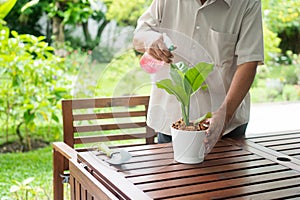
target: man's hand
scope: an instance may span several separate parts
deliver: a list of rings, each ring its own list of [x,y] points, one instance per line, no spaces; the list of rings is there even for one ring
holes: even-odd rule
[[[142,52],[146,52],[154,58],[158,60],[163,61],[167,63],[171,63],[173,57],[172,53],[168,50],[168,48],[165,44],[163,39],[163,35],[160,33],[152,31],[149,31],[145,32],[141,32],[136,34],[133,41],[134,46],[137,51]]]
[[[156,59],[159,60],[163,61],[167,63],[171,63],[172,62],[171,58],[173,58],[173,56],[166,46],[163,40],[163,35],[162,35],[157,39],[159,40],[154,41],[146,50],[148,53],[149,54]]]
[[[212,114],[212,118],[206,119],[207,123],[209,123],[209,127],[206,131],[206,137],[204,141],[205,145],[205,155],[206,155],[210,152],[217,142],[222,136],[222,135],[224,132],[228,122],[228,120],[226,120],[226,113],[224,110],[220,109],[219,110],[215,112]]]
[[[207,136],[205,142],[206,146],[206,150],[205,155],[207,155],[212,149],[218,140],[220,139],[224,132],[227,125],[230,121],[236,110],[246,95],[250,88],[256,74],[257,62],[248,62],[238,66],[237,70],[235,73],[230,87],[224,101],[220,107],[217,111],[213,113],[212,118],[208,119],[210,124],[209,128],[207,131]]]

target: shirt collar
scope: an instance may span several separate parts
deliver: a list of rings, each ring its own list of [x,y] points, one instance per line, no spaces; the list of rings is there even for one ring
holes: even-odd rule
[[[231,0],[222,0],[230,7],[231,5]],[[218,0],[208,0],[208,4],[209,2],[212,3],[216,1]]]

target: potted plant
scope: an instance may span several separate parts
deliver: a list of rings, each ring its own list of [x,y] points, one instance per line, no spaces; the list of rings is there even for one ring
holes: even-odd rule
[[[178,62],[180,63],[170,64],[170,75],[171,79],[165,79],[160,81],[156,83],[157,87],[166,90],[169,94],[174,95],[179,102],[181,106],[181,110],[182,118],[176,122],[173,123],[171,129],[172,139],[174,154],[174,158],[177,162],[193,164],[194,163],[201,163],[204,159],[204,145],[203,141],[205,137],[205,131],[209,125],[204,122],[206,118],[210,118],[212,113],[208,113],[191,123],[189,118],[190,106],[190,100],[192,95],[200,89],[205,90],[209,87],[204,83],[208,75],[212,70],[213,64],[202,62],[190,67],[186,64],[182,62]]]

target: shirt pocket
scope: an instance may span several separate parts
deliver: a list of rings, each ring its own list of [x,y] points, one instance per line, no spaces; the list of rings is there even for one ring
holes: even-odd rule
[[[208,34],[208,38],[207,42],[208,50],[214,62],[217,67],[222,67],[231,66],[234,59],[233,59],[235,55],[235,49],[238,35],[229,33],[218,32],[212,29],[210,29]]]

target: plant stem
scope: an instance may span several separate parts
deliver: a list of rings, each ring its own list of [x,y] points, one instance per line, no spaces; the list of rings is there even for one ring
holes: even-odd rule
[[[187,106],[183,104],[181,104],[182,116],[184,121],[187,126],[189,125],[189,110],[188,112],[189,108],[188,110],[189,106],[187,104]]]
[[[10,112],[9,105],[9,101],[7,101],[6,117],[6,125],[5,129],[6,135],[6,142],[8,142],[9,138],[8,140],[8,136],[9,132],[8,134],[9,130],[9,121],[10,115],[9,117]]]
[[[185,108],[184,104],[181,104],[181,107],[182,117],[184,121],[185,123],[186,121],[186,117]]]
[[[187,106],[186,107],[186,111],[187,115],[186,119],[187,117],[186,121],[187,120],[186,124],[188,127],[190,122],[189,121],[190,108],[190,104],[189,102]]]

